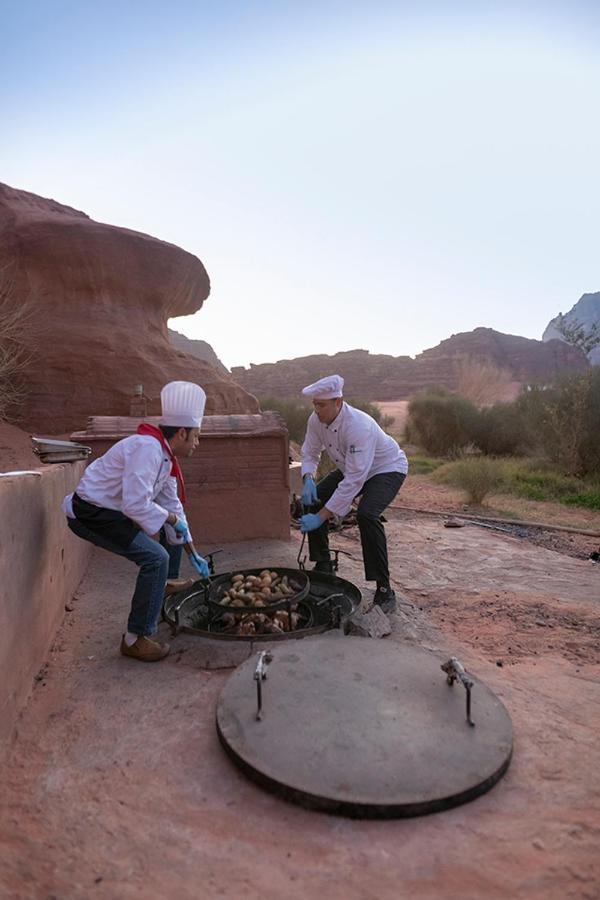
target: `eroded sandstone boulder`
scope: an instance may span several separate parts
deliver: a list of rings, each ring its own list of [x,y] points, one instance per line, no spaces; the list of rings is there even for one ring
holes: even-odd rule
[[[11,305],[30,304],[33,313],[28,326],[35,353],[23,376],[27,390],[25,401],[14,418],[20,426],[49,434],[63,433],[84,426],[88,415],[127,415],[134,386],[141,383],[150,401],[149,414],[159,414],[159,388],[170,379],[196,380],[207,392],[206,414],[258,411],[256,399],[209,364],[175,349],[168,338],[167,319],[193,313],[201,308],[210,291],[209,277],[200,259],[178,247],[142,233],[96,222],[84,213],[45,198],[0,184],[0,276]]]

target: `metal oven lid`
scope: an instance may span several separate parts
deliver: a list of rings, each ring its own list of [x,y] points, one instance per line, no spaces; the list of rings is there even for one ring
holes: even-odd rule
[[[250,778],[286,799],[309,808],[360,818],[389,818],[413,816],[444,810],[475,798],[490,789],[507,770],[512,754],[512,723],[500,699],[482,682],[471,676],[473,727],[465,714],[465,692],[460,684],[451,685],[438,656],[417,646],[352,637],[325,636],[281,645],[247,660],[229,678],[219,697],[216,721],[218,734],[225,751]]]

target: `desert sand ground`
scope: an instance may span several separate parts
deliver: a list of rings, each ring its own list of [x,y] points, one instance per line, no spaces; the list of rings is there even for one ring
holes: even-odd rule
[[[409,401],[374,401],[375,405],[380,409],[383,415],[395,419],[388,430],[396,436],[401,436],[404,430],[408,413],[408,405]]]
[[[600,625],[600,566],[566,543],[555,550],[479,526],[445,529],[442,518],[406,512],[406,506],[431,505],[435,500],[409,479],[387,519],[392,575],[400,601],[387,642],[419,644],[440,659],[454,655],[499,695],[513,719],[514,757],[506,776],[486,795],[452,810],[420,818],[382,822],[355,821],[292,806],[249,782],[222,753],[214,726],[215,703],[230,670],[201,668],[207,659],[196,637],[178,635],[169,658],[151,667],[118,656],[118,645],[135,572],[127,562],[97,551],[22,715],[1,772],[0,896],[17,900],[232,898],[375,900],[386,898],[562,900],[600,898]],[[300,536],[294,531],[290,543],[252,542],[228,547],[222,570],[254,562],[295,565]],[[373,593],[364,581],[356,528],[334,535],[331,543],[344,551],[341,574],[360,586],[367,606]],[[461,512],[460,498],[438,492],[436,503]]]

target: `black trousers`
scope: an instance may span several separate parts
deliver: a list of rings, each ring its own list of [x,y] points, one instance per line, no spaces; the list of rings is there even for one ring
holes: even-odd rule
[[[404,473],[392,472],[373,476],[365,482],[362,489],[357,511],[357,517],[362,545],[365,579],[383,584],[389,584],[389,572],[386,535],[380,516],[397,494],[406,477]],[[311,561],[328,561],[329,557],[328,525],[326,521],[321,527],[308,533],[309,554]],[[340,469],[336,469],[317,483],[317,496],[323,505],[329,500],[344,476]]]

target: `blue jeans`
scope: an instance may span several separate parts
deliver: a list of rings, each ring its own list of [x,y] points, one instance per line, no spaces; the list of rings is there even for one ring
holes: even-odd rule
[[[135,562],[140,569],[137,579],[127,626],[127,630],[133,634],[151,636],[156,632],[161,611],[167,577],[178,578],[182,549],[181,545],[167,545],[161,532],[161,544],[140,531],[126,550],[91,531],[77,519],[67,518],[67,525],[73,533],[99,547]]]

